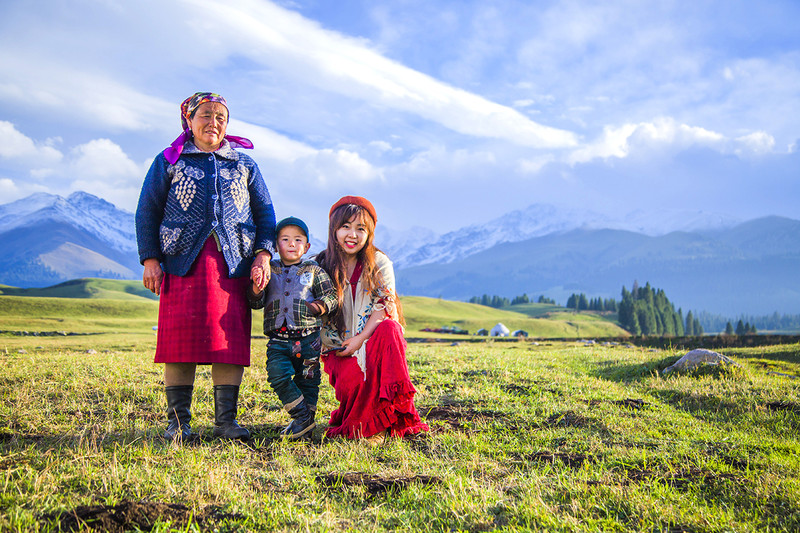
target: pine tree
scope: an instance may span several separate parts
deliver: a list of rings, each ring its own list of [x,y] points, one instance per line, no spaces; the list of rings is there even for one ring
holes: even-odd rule
[[[688,311],[685,321],[686,326],[685,327],[685,334],[688,336],[693,336],[696,334],[694,330],[694,319],[692,311]]]
[[[574,294],[571,294],[567,301],[567,303],[566,307],[570,309],[574,309],[577,310],[578,299],[577,295],[573,293]]]
[[[730,321],[728,321],[726,325],[725,332],[726,335],[733,335],[735,332],[733,327]]]

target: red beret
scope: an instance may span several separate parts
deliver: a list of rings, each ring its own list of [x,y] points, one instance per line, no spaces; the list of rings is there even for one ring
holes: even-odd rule
[[[376,210],[368,199],[358,196],[344,196],[331,207],[329,214],[329,219],[335,210],[339,207],[344,205],[353,204],[365,209],[373,219],[373,223],[377,224],[377,219]]]

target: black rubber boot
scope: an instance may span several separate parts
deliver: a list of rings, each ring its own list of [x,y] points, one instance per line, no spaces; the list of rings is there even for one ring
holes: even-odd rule
[[[246,440],[250,438],[250,434],[248,430],[240,426],[235,419],[237,414],[237,406],[239,391],[239,386],[233,385],[214,385],[215,414],[215,426],[213,432],[214,436],[229,439],[237,439]]]
[[[168,426],[163,435],[164,440],[183,442],[189,440],[192,436],[190,423],[191,417],[191,413],[190,409],[192,400],[193,386],[171,386],[165,387],[165,392],[167,400],[167,410]]]
[[[289,414],[293,419],[291,423],[282,431],[282,437],[287,440],[306,439],[311,439],[313,429],[316,427],[315,420],[315,410],[310,407],[303,398],[296,406],[288,410]]]

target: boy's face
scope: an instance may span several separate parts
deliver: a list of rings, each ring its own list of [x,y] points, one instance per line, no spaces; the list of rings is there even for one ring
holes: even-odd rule
[[[279,231],[277,239],[277,246],[280,257],[285,266],[298,263],[302,260],[302,256],[307,252],[310,246],[306,237],[302,230],[298,227],[293,225],[287,225]]]

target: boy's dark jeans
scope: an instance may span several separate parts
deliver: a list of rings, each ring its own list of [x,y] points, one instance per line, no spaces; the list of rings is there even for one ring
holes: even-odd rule
[[[284,406],[293,403],[302,396],[310,407],[315,408],[317,404],[321,379],[320,363],[321,343],[318,331],[301,338],[285,340],[276,338],[270,338],[267,349],[267,363],[268,381]]]

